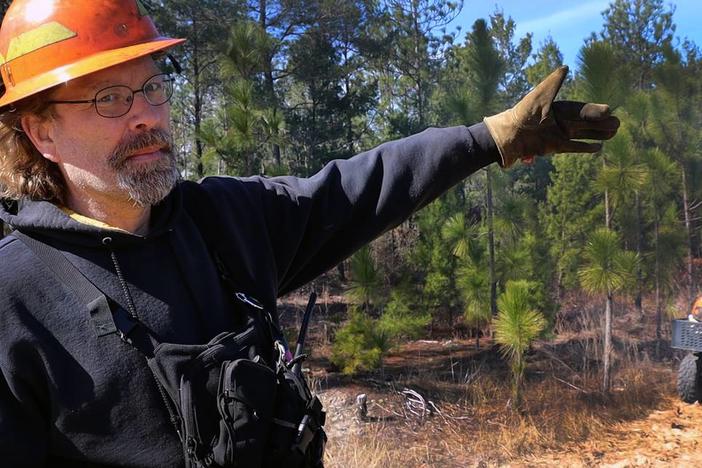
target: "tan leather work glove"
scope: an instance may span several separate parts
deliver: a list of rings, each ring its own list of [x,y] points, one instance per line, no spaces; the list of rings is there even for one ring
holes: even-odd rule
[[[485,118],[484,121],[497,145],[502,159],[501,165],[506,168],[518,160],[530,161],[535,156],[553,153],[572,152],[594,153],[601,149],[602,143],[587,143],[573,139],[607,140],[614,136],[619,126],[619,120],[610,114],[609,105],[567,101],[553,101],[568,73],[568,66],[562,66],[548,76],[512,108],[499,114]]]

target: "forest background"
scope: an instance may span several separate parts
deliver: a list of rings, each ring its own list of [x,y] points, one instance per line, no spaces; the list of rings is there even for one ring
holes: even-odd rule
[[[697,275],[702,248],[699,214],[702,197],[702,54],[696,43],[675,36],[674,5],[658,0],[613,0],[602,13],[603,28],[584,40],[560,98],[610,103],[623,123],[619,135],[595,155],[560,155],[504,171],[494,165],[480,171],[337,268],[334,280],[351,304],[347,322],[337,331],[332,362],[347,373],[378,368],[386,352],[403,339],[427,336],[434,327],[464,325],[480,346],[480,336],[495,334],[513,359],[532,338],[557,334],[565,301],[585,290],[602,302],[604,390],[609,388],[612,315],[616,295],[632,303],[641,318],[655,321],[656,340],[664,342],[667,316],[681,312],[674,307],[698,294]],[[513,104],[564,60],[554,37],[534,45],[531,33],[517,38],[515,21],[498,7],[488,18],[476,20],[466,33],[449,26],[463,8],[462,0],[142,0],[164,35],[189,39],[173,52],[183,68],[173,100],[173,130],[181,173],[190,180],[210,175],[290,174],[307,177],[333,159],[346,158],[383,142],[417,133],[427,127],[472,124]]]

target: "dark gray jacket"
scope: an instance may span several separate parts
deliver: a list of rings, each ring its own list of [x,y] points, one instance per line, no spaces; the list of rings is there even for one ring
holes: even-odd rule
[[[49,202],[24,202],[18,214],[0,211],[0,218],[17,229],[38,237],[59,249],[112,300],[127,307],[109,253],[114,250],[141,318],[161,341],[188,344],[202,343],[233,326],[227,299],[201,233],[214,229],[231,241],[218,248],[234,268],[234,281],[241,289],[273,309],[278,296],[308,282],[475,171],[499,158],[493,142],[483,124],[468,128],[431,129],[414,136],[386,144],[348,160],[332,162],[312,178],[206,178],[200,183],[182,182],[153,212],[147,237],[100,229],[76,222]],[[0,467],[46,466],[102,466],[167,467],[183,465],[180,444],[143,357],[114,334],[98,338],[85,307],[24,244],[10,236],[0,242]],[[202,218],[204,199],[217,214],[206,226],[192,220]],[[113,238],[109,249],[102,243],[105,236]]]

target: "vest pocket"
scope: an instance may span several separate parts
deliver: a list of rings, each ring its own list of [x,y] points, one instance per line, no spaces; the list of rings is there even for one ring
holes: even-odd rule
[[[260,466],[264,455],[263,450],[268,442],[276,397],[276,374],[268,366],[248,359],[239,359],[222,363],[217,400],[221,419],[219,435],[212,451],[214,460],[218,465],[249,467]]]

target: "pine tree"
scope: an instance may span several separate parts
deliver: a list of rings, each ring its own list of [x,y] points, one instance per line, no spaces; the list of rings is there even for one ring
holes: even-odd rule
[[[455,18],[462,8],[463,0],[383,0],[383,4],[386,12],[384,30],[388,41],[394,46],[387,49],[387,55],[380,67],[382,78],[381,82],[382,104],[388,112],[388,137],[406,136],[426,128],[429,117],[429,101],[437,79],[438,70],[444,55],[444,48],[453,41],[453,36],[445,33],[445,27]]]
[[[702,197],[702,160],[699,154],[699,149],[702,144],[702,113],[701,109],[702,97],[702,88],[699,82],[700,51],[689,51],[686,63],[682,61],[681,53],[667,49],[665,62],[654,72],[658,86],[650,95],[650,108],[648,124],[645,128],[651,144],[659,147],[678,164],[680,181],[680,197],[682,201],[682,214],[686,233],[685,242],[687,250],[686,275],[687,296],[690,302],[694,298],[697,288],[693,280],[693,256],[694,244],[700,245],[699,229],[694,226],[695,212],[695,200]]]
[[[653,176],[650,184],[644,192],[644,200],[646,204],[646,213],[652,221],[653,227],[651,243],[653,247],[652,264],[649,268],[652,272],[656,314],[656,353],[659,357],[662,337],[663,306],[672,289],[675,274],[683,263],[683,258],[685,250],[684,232],[679,229],[679,214],[674,198],[675,192],[679,190],[677,186],[679,169],[678,165],[660,150],[655,148],[644,152],[644,162],[650,172]]]
[[[371,250],[369,246],[365,245],[351,257],[351,264],[349,286],[346,294],[367,313],[373,310],[374,306],[379,306],[378,302],[381,297],[381,283],[375,261],[372,256]]]
[[[228,25],[242,17],[243,9],[239,0],[200,0],[196,2],[189,0],[152,0],[148,3],[161,33],[174,37],[184,37],[189,38],[184,44],[170,51],[181,63],[183,72],[173,100],[174,121],[176,126],[183,125],[182,129],[176,128],[175,133],[184,135],[184,140],[180,142],[181,152],[189,156],[186,162],[186,174],[191,172],[190,164],[194,165],[191,173],[196,179],[204,176],[204,163],[203,158],[206,148],[201,136],[203,122],[213,111],[212,103],[217,102],[216,97],[221,90],[219,76],[219,56],[222,51],[220,39],[227,36]]]
[[[525,354],[532,342],[536,339],[546,326],[546,322],[542,314],[534,308],[534,284],[524,280],[508,282],[498,301],[498,316],[492,320],[495,331],[495,340],[500,346],[500,352],[509,362],[512,373],[512,408],[519,408],[521,404],[521,391],[526,365],[526,358]]]
[[[280,148],[285,124],[280,113],[274,108],[267,108],[262,89],[264,60],[272,46],[272,40],[256,23],[249,21],[241,21],[232,26],[221,56],[221,73],[226,83],[223,90],[225,107],[204,125],[201,136],[227,166],[229,174],[248,175],[266,171],[265,157],[272,144]]]
[[[597,161],[591,158],[566,155],[557,155],[553,157],[554,170],[551,176],[552,184],[548,191],[547,200],[540,213],[550,247],[550,256],[555,259],[554,284],[554,297],[557,307],[561,300],[564,291],[578,285],[577,272],[581,265],[582,246],[586,243],[587,233],[591,232],[601,216],[601,209],[595,202],[597,197],[593,184],[597,169]]]
[[[495,46],[486,22],[482,19],[476,21],[473,25],[472,31],[467,35],[465,47],[454,50],[456,58],[463,61],[463,66],[458,68],[463,74],[463,80],[457,84],[455,90],[449,96],[449,108],[453,110],[456,119],[466,122],[479,116],[490,115],[498,106],[499,98],[498,87],[505,68],[505,64]],[[492,316],[497,313],[496,302],[497,298],[496,257],[495,249],[494,216],[493,177],[490,166],[485,169],[486,185],[486,198],[488,237],[488,259],[490,298],[490,308]]]
[[[635,271],[638,258],[633,252],[622,250],[619,244],[620,240],[616,233],[606,228],[600,228],[590,235],[585,251],[585,259],[586,263],[578,272],[582,286],[589,292],[603,295],[605,299],[604,324],[602,392],[608,393],[611,387],[612,331],[612,311],[614,299],[614,294],[631,286],[635,278]]]
[[[640,90],[650,88],[654,82],[652,73],[655,66],[663,60],[664,50],[669,47],[672,42],[675,29],[673,18],[675,7],[671,5],[666,11],[663,0],[614,0],[603,13],[604,25],[601,35],[604,40],[611,44],[617,56],[617,63],[626,67],[631,78],[631,86]]]

